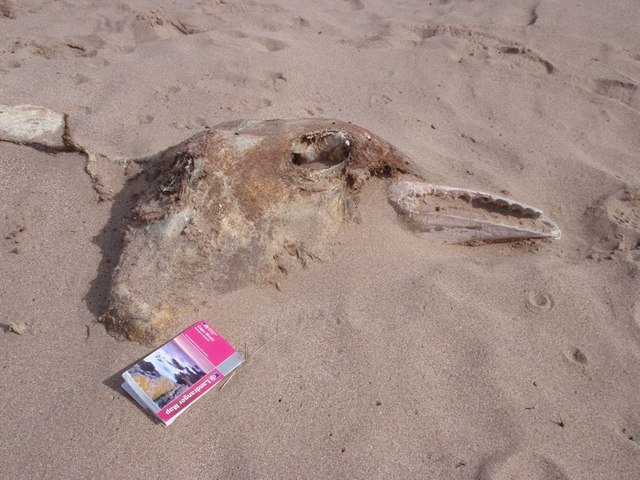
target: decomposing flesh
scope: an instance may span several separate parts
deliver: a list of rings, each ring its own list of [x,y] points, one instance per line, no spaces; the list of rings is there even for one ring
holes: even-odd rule
[[[147,343],[164,339],[173,325],[195,314],[196,299],[252,284],[273,281],[279,275],[322,255],[344,222],[358,217],[358,200],[362,185],[372,176],[383,177],[389,184],[389,200],[407,227],[419,236],[458,243],[558,236],[560,230],[537,209],[505,198],[471,190],[449,188],[426,183],[417,173],[408,158],[389,143],[361,127],[334,120],[311,119],[295,121],[241,121],[215,126],[162,153],[149,170],[151,185],[142,196],[129,221],[123,252],[114,276],[106,322],[131,338]]]
[[[107,311],[101,319],[115,331],[142,343],[156,343],[167,338],[184,319],[194,316],[201,301],[214,295],[252,284],[272,282],[279,276],[322,256],[344,222],[358,218],[358,203],[363,184],[376,175],[388,183],[388,199],[404,227],[420,237],[452,243],[478,243],[561,236],[559,228],[538,209],[501,196],[473,190],[429,184],[408,158],[391,144],[363,128],[337,120],[309,119],[305,120],[236,121],[210,128],[175,146],[145,160],[146,186],[127,221],[122,253],[112,279]],[[97,169],[106,157],[95,155],[72,141],[66,117],[42,108],[26,105],[14,107],[0,106],[0,139],[54,151],[77,151],[87,156],[87,170],[103,199],[110,199],[113,192],[101,183]]]

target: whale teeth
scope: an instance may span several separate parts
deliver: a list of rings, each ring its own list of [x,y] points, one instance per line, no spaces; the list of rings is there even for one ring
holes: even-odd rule
[[[459,244],[479,242],[486,243],[535,238],[560,238],[560,228],[539,209],[503,196],[469,189],[451,187],[416,181],[399,180],[392,183],[389,189],[389,201],[399,215],[404,226],[419,237],[449,243]]]

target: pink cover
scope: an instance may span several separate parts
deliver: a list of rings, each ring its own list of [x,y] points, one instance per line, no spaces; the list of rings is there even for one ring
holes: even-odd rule
[[[201,354],[212,364],[213,368],[207,370],[207,375],[191,387],[179,397],[167,405],[157,413],[158,417],[166,423],[209,390],[225,376],[215,368],[237,351],[222,337],[204,321],[199,321],[184,331],[173,340],[189,353],[194,360],[199,360],[206,365],[202,360],[197,358]],[[195,352],[191,347],[195,347]]]
[[[134,379],[157,408],[156,414],[164,423],[168,423],[213,387],[243,361],[242,356],[222,337],[204,321],[199,321],[191,326],[128,370],[129,375]],[[166,393],[160,392],[159,397],[152,393],[148,394],[142,387],[146,383],[159,381],[173,385],[172,390]]]
[[[205,355],[212,364],[219,365],[237,351],[231,345],[204,321],[200,321],[188,328],[179,335],[188,339]]]

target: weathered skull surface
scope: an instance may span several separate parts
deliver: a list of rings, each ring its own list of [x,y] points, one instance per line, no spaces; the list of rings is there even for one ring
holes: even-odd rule
[[[505,198],[468,190],[435,186],[424,182],[417,174],[407,157],[386,141],[358,126],[334,120],[310,119],[295,121],[240,121],[219,125],[161,153],[147,171],[150,188],[144,192],[128,221],[123,252],[115,272],[105,322],[130,338],[147,343],[165,340],[172,326],[195,313],[195,307],[203,297],[257,283],[273,281],[280,274],[321,255],[334,238],[343,222],[358,217],[357,203],[361,187],[372,175],[388,178],[390,203],[405,220],[405,225],[417,234],[456,242],[491,241],[559,235],[559,231],[540,211]]]

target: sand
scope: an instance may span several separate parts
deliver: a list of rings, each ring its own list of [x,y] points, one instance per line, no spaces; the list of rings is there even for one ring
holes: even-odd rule
[[[345,225],[326,259],[273,285],[250,287],[211,299],[201,314],[248,358],[223,390],[206,396],[168,429],[157,424],[120,391],[120,372],[149,351],[145,346],[112,338],[98,322],[118,255],[127,202],[100,201],[78,153],[49,153],[0,141],[0,409],[0,476],[4,478],[267,478],[640,479],[640,98],[640,7],[637,2],[463,1],[366,1],[182,2],[132,0],[127,2],[2,0],[0,6],[0,104],[34,104],[68,115],[76,141],[113,159],[150,155],[181,141],[207,126],[239,118],[333,117],[363,125],[407,152],[436,183],[503,193],[544,210],[563,230],[562,240],[471,247],[449,246],[418,239],[402,229],[375,181],[366,189],[361,206],[362,222]]]

